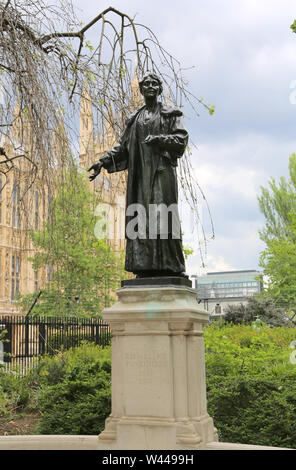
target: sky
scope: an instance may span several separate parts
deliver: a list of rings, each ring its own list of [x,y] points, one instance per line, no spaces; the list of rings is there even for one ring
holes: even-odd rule
[[[194,145],[192,152],[192,164],[195,176],[208,202],[214,226],[214,239],[208,241],[204,269],[201,269],[201,260],[196,240],[192,239],[189,229],[185,230],[184,243],[190,245],[196,251],[187,260],[186,266],[188,274],[230,270],[259,269],[259,257],[265,246],[259,237],[258,230],[264,226],[264,218],[260,212],[257,199],[261,186],[267,187],[271,176],[277,180],[282,176],[288,177],[289,156],[296,151],[296,36],[289,27],[296,17],[296,0],[240,0],[169,0],[142,2],[134,0],[99,0],[73,0],[82,21],[87,22],[110,5],[125,12],[153,30],[163,47],[181,62],[191,92],[216,108],[213,116],[201,107],[198,117],[184,107],[185,126]],[[204,204],[200,209],[205,228],[209,226],[206,208]],[[210,237],[212,231],[206,230]]]

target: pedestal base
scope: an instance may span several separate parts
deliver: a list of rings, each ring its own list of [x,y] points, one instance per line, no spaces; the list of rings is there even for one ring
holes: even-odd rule
[[[144,288],[155,286],[161,287],[177,286],[181,286],[192,287],[192,281],[187,277],[182,277],[176,276],[166,277],[162,277],[140,278],[129,279],[121,281],[121,287],[146,287]]]
[[[99,436],[99,449],[148,449],[152,450],[199,449],[204,448],[207,442],[217,441],[217,433],[211,418],[207,415],[203,333],[203,326],[208,320],[208,312],[199,308],[196,299],[196,292],[187,286],[153,287],[138,286],[121,288],[118,292],[118,302],[110,308],[103,311],[103,318],[110,325],[112,332],[112,413],[106,421],[106,428]]]
[[[218,441],[216,428],[214,428],[212,419],[207,415],[202,420],[194,422],[189,420],[182,422],[152,419],[150,420],[145,417],[138,417],[134,419],[124,417],[119,420],[110,416],[106,422],[106,428],[99,436],[98,450],[202,450],[206,449],[207,443],[212,443]]]

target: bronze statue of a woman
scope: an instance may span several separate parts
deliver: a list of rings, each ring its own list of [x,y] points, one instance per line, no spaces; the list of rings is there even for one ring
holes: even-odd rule
[[[170,106],[164,106],[157,98],[162,92],[162,83],[158,76],[151,72],[147,72],[139,83],[140,89],[145,101],[145,105],[139,109],[128,119],[126,128],[119,142],[88,170],[94,172],[89,178],[92,182],[99,174],[102,167],[111,173],[128,169],[126,201],[126,250],[125,269],[141,277],[176,276],[185,276],[185,264],[182,246],[181,230],[177,235],[171,226],[180,220],[177,209],[178,193],[176,172],[177,162],[184,152],[188,141],[188,134],[182,123],[182,112],[177,108]],[[132,212],[129,208],[142,208],[141,213],[145,213],[145,218],[146,230],[141,229],[138,237],[130,237],[127,229],[132,218]],[[161,207],[174,208],[169,213],[170,217],[166,234],[161,231],[161,220],[157,221],[156,236],[151,229],[153,209]]]

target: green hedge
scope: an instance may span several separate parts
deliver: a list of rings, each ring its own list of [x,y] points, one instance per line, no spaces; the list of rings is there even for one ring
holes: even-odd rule
[[[13,372],[7,373],[4,369],[0,368],[0,418],[6,418],[28,406],[30,399],[31,391],[26,382],[24,378],[18,376]]]
[[[41,434],[99,434],[104,428],[105,420],[111,412],[111,393],[110,384],[111,368],[110,347],[104,349],[93,344],[84,343],[80,347],[71,349],[56,356],[43,360],[39,366],[38,370],[31,373],[39,380],[38,407],[43,415],[38,429]]]
[[[228,442],[296,448],[296,365],[290,362],[291,351],[290,344],[296,337],[296,328],[269,328],[264,324],[258,331],[251,326],[211,325],[205,329],[206,363],[208,412],[213,418],[221,442]]]
[[[220,441],[237,443],[296,448],[296,382],[294,376],[283,376],[278,378],[270,377],[252,377],[248,376],[234,377],[211,376],[207,381],[208,412],[212,417],[217,428]]]
[[[214,324],[205,328],[206,369],[208,410],[218,430],[219,441],[296,448],[296,365],[290,361],[292,350],[290,346],[292,341],[296,339],[296,328],[268,328],[265,324],[258,330],[246,325],[224,325]],[[38,430],[43,434],[99,434],[104,428],[104,422],[110,413],[111,403],[110,373],[111,369],[110,347],[102,348],[93,344],[82,343],[79,347],[63,351],[53,357],[45,357],[35,369],[25,378],[20,378],[4,373],[0,374],[0,413],[7,413],[2,402],[26,406],[27,402],[31,403],[33,396],[35,407],[43,413]]]

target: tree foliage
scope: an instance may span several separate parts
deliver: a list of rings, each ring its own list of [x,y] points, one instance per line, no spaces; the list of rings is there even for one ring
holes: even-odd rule
[[[66,315],[97,315],[104,306],[108,305],[112,291],[119,287],[119,281],[126,275],[123,269],[123,253],[115,252],[105,238],[99,240],[95,235],[95,225],[98,219],[95,215],[96,200],[93,192],[89,189],[87,179],[73,166],[60,182],[55,198],[51,201],[49,218],[42,229],[30,232],[36,254],[31,259],[35,269],[42,269],[47,276],[47,285],[42,289],[42,293],[34,308],[34,313],[45,315],[49,314]],[[21,297],[20,304],[24,312],[28,311],[36,294]]]
[[[240,324],[245,323],[250,324],[258,318],[266,324],[274,326],[281,326],[289,323],[287,318],[284,313],[284,309],[282,307],[278,307],[274,299],[266,296],[261,297],[259,296],[249,297],[247,304],[228,305],[225,311],[223,318],[224,322],[229,322],[233,324]]]
[[[262,240],[266,243],[277,238],[288,238],[292,236],[290,229],[291,213],[296,211],[296,154],[291,154],[289,161],[289,169],[290,179],[287,181],[285,177],[280,177],[278,184],[273,177],[269,182],[269,188],[261,187],[261,195],[258,197],[259,207],[265,218],[265,226],[259,233]]]
[[[293,23],[292,23],[290,27],[292,31],[292,32],[296,33],[296,18]]]
[[[278,304],[283,306],[295,308],[296,304],[296,199],[296,154],[292,154],[289,161],[289,171],[290,177],[288,181],[282,176],[278,184],[272,178],[269,184],[269,188],[261,188],[261,195],[258,199],[260,208],[265,217],[265,227],[259,232],[261,239],[265,242],[266,246],[260,257],[260,265],[263,269],[267,279],[267,283],[265,291],[267,295],[277,300]]]
[[[219,441],[248,444],[296,448],[296,429],[295,424],[296,416],[295,383],[296,373],[295,364],[290,361],[291,351],[290,346],[295,337],[295,328],[285,328],[277,327],[271,328],[266,325],[257,330],[248,325],[223,325],[213,324],[205,329],[207,392],[208,412],[213,418],[218,431]]]
[[[70,0],[59,0],[53,3],[46,0],[9,0],[0,2],[0,93],[2,102],[0,108],[1,127],[0,158],[0,175],[3,179],[1,191],[9,181],[8,175],[13,172],[13,178],[21,180],[20,200],[23,212],[31,213],[33,201],[28,192],[37,180],[42,188],[50,187],[54,193],[55,174],[57,167],[67,167],[71,158],[78,158],[79,148],[79,130],[78,115],[81,97],[87,87],[88,98],[92,104],[94,127],[94,134],[104,139],[111,125],[118,140],[127,117],[134,110],[132,83],[135,75],[141,76],[149,69],[159,74],[172,104],[182,107],[186,104],[199,116],[199,107],[203,107],[212,115],[214,108],[192,94],[188,87],[181,63],[161,45],[156,35],[148,26],[138,23],[135,18],[121,10],[109,7],[83,25],[75,12]],[[186,198],[199,224],[199,205],[205,203],[210,214],[204,194],[193,175],[189,148],[179,166],[179,182]],[[206,245],[207,235],[204,231],[199,246]],[[29,217],[24,217],[24,224],[28,225]],[[95,43],[91,42],[90,37],[96,37]],[[213,234],[213,225],[211,220],[211,230]]]
[[[104,133],[111,123],[117,139],[123,130],[126,118],[133,109],[132,84],[135,73],[140,77],[150,68],[160,75],[172,103],[181,107],[187,102],[198,115],[198,105],[205,107],[212,114],[213,109],[191,93],[187,87],[180,62],[162,47],[155,34],[148,26],[137,23],[135,19],[123,11],[110,7],[100,12],[86,24],[82,24],[75,12],[70,0],[59,0],[53,4],[45,0],[9,0],[0,2],[0,78],[2,105],[1,110],[1,134],[13,147],[14,155],[8,155],[5,145],[1,147],[0,172],[5,175],[14,168],[17,160],[27,160],[31,174],[31,184],[38,172],[46,179],[47,171],[56,165],[55,147],[52,140],[57,139],[74,144],[78,142],[77,115],[81,96],[87,84],[89,98],[93,107],[95,132]],[[16,140],[11,133],[11,128],[17,119],[21,121],[21,131]],[[96,43],[90,44],[89,35],[95,33],[97,38]],[[31,141],[28,146],[26,131],[28,124]],[[186,179],[181,180],[186,186]]]

